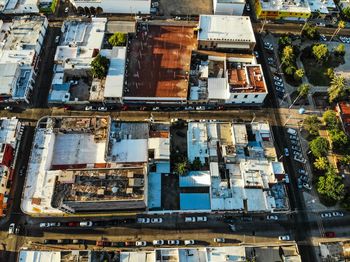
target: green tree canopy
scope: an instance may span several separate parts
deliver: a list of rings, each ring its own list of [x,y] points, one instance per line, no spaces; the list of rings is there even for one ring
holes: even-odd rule
[[[329,53],[327,45],[323,44],[314,44],[312,48],[312,52],[314,56],[317,60],[319,62],[324,62],[328,56]]]
[[[343,7],[342,12],[346,18],[347,17],[349,20],[350,18],[350,7],[349,6],[344,8]]]
[[[345,45],[343,43],[339,43],[341,44],[338,44],[334,51],[336,55],[340,55],[344,56],[346,51]]]
[[[296,67],[292,65],[288,66],[287,66],[284,71],[287,75],[293,75],[296,69]]]
[[[324,112],[322,117],[323,121],[326,125],[328,129],[334,129],[338,128],[338,123],[339,125],[338,118],[335,111],[333,110],[328,110]]]
[[[337,174],[335,169],[332,165],[327,168],[327,171],[324,176],[319,177],[319,179],[317,183],[317,189],[318,193],[332,200],[338,201],[344,198],[344,185],[341,180],[341,177]]]
[[[183,161],[176,163],[174,172],[176,173],[182,176],[182,175],[186,175],[188,170],[189,166],[187,159],[184,159]]]
[[[292,45],[292,41],[290,37],[285,35],[286,36],[281,36],[278,40],[278,44],[280,48],[280,50],[283,50],[284,47],[288,45]]]
[[[295,80],[299,80],[303,78],[301,77],[303,77],[305,73],[303,69],[298,69],[294,72],[294,76]]]
[[[323,73],[327,76],[328,76],[329,79],[333,79],[335,74],[334,73],[334,69],[332,68],[327,68],[325,73]]]
[[[330,87],[328,89],[329,101],[331,102],[335,101],[340,100],[346,97],[348,87],[346,86],[345,79],[343,76],[340,76],[336,75],[331,81]]]
[[[341,164],[346,165],[350,165],[350,155],[344,155],[346,156],[341,157],[340,162]]]
[[[199,158],[195,158],[192,163],[191,168],[192,166],[192,170],[200,170],[202,166],[201,160]]]
[[[319,136],[311,141],[309,145],[312,153],[315,157],[319,158],[327,155],[329,148],[329,143],[327,139]]]
[[[339,129],[334,129],[329,131],[330,137],[331,143],[332,141],[332,146],[335,150],[340,151],[341,151],[349,145],[349,139],[348,137],[343,130]]]
[[[328,161],[326,157],[318,157],[315,161],[314,163],[314,167],[319,170],[326,170],[328,166],[329,162],[328,164]]]
[[[289,45],[288,45],[284,47],[282,52],[282,56],[281,61],[282,59],[283,64],[288,65],[286,66],[293,64],[294,58],[295,58],[293,46]]]
[[[309,94],[310,88],[309,84],[304,84],[306,83],[302,84],[298,87],[297,92],[298,90],[298,96],[303,97],[307,96]],[[297,69],[296,73],[298,71]]]
[[[125,46],[126,44],[126,35],[125,33],[117,32],[113,34],[108,40],[109,43],[113,46]]]
[[[311,136],[317,136],[320,126],[320,121],[316,115],[310,115],[305,118],[303,126],[304,126],[305,130],[307,130]]]
[[[109,59],[103,56],[99,55],[97,55],[91,63],[91,69],[93,76],[98,78],[100,79],[104,78],[107,74],[110,62]]]
[[[320,35],[316,26],[313,26],[309,24],[306,24],[303,29],[302,33],[302,37],[303,36],[311,40],[315,40],[319,39]]]

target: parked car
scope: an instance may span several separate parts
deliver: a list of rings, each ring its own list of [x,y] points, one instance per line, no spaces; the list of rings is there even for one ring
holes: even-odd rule
[[[123,242],[112,242],[111,245],[113,247],[124,247],[125,245],[125,243]]]
[[[92,227],[93,226],[93,222],[91,221],[84,221],[79,223],[80,227]]]
[[[289,184],[290,182],[289,176],[286,172],[284,180],[286,184]]]
[[[196,217],[185,217],[185,222],[196,222]]]
[[[331,238],[337,237],[336,236],[335,232],[325,232],[324,235],[324,237]]]
[[[75,227],[79,226],[79,222],[69,222],[68,221],[67,226],[71,227]]]
[[[278,76],[273,76],[273,78],[274,80],[279,82],[283,82],[282,78]]]
[[[98,109],[94,106],[86,106],[85,109],[85,111],[95,111]]]
[[[99,106],[97,110],[100,111],[107,111],[108,109],[108,108],[104,106],[100,106],[100,108]]]
[[[144,223],[145,224],[150,223],[151,219],[150,221],[150,218],[138,218],[137,221],[137,223]]]
[[[289,138],[292,140],[298,140],[298,137],[295,135],[289,135]]]
[[[60,39],[60,36],[56,36],[55,39],[55,43],[58,44]]]
[[[332,217],[332,213],[328,212],[326,213],[322,213],[320,214],[321,218],[331,218]]]
[[[309,179],[310,178],[306,175],[302,175],[298,178],[300,178],[300,180],[307,183]]]
[[[140,247],[147,246],[147,242],[145,241],[136,241],[135,243],[135,247],[136,246]]]
[[[287,158],[289,156],[289,152],[288,148],[284,148],[284,154]]]
[[[69,11],[69,7],[66,7],[64,11],[66,13],[70,12]]]
[[[57,242],[57,244],[68,244],[72,241],[69,239],[58,239]]]
[[[297,135],[297,131],[296,130],[292,128],[288,128],[287,131],[288,134],[293,135]]]
[[[43,243],[46,244],[57,244],[57,240],[55,239],[44,239]]]
[[[343,212],[335,211],[337,212],[332,212],[332,216],[337,217],[343,217],[344,215],[344,213]]]
[[[163,222],[163,218],[159,217],[154,217],[156,218],[151,218],[151,223],[162,223]]]
[[[15,223],[12,223],[9,225],[8,234],[14,234],[15,232]]]
[[[311,190],[312,189],[311,185],[307,183],[303,183],[303,187],[306,189]]]
[[[194,245],[195,244],[195,240],[184,240],[184,245]]]
[[[259,54],[258,51],[255,51],[253,52],[256,58],[259,58]]]
[[[321,34],[320,36],[320,40],[323,41],[327,41],[327,39],[325,35]]]
[[[40,223],[39,226],[41,228],[43,228],[48,227],[46,228],[53,227],[58,227],[62,224],[59,222],[42,222],[44,223]]]
[[[109,241],[103,240],[100,240],[96,241],[96,246],[104,247],[111,246],[111,242]]]
[[[169,245],[179,245],[180,243],[180,241],[178,240],[168,240],[167,243]]]
[[[287,241],[291,240],[291,239],[290,235],[282,235],[284,236],[280,236],[277,238],[281,241]]]
[[[306,159],[305,159],[302,157],[294,156],[294,158],[293,159],[298,162],[305,164],[306,163]]]
[[[197,222],[206,222],[207,221],[207,217],[203,216],[199,216],[198,218],[197,216]]]
[[[160,245],[164,245],[164,240],[153,240],[152,244],[153,242],[153,245],[157,246]]]
[[[296,140],[290,140],[291,144],[294,145],[299,145],[299,142]]]
[[[82,239],[73,239],[72,243],[75,244],[85,244],[86,241]]]
[[[275,80],[274,85],[280,87],[284,87],[284,86],[283,82],[280,82],[276,81]]]
[[[303,169],[298,169],[298,173],[302,175],[305,175],[306,173],[307,172]]]
[[[267,215],[266,219],[269,220],[278,220],[278,216],[276,215]]]
[[[225,243],[226,239],[225,241],[225,238],[214,238],[214,242],[217,243]]]
[[[315,26],[324,27],[326,26],[325,23],[319,22],[315,24],[317,25]]]
[[[276,86],[275,87],[276,91],[278,92],[285,93],[284,87]],[[282,98],[283,98],[283,97],[282,96]]]
[[[301,152],[301,148],[298,146],[292,145],[291,147],[293,150]]]
[[[136,244],[136,242],[130,241],[126,241],[125,244],[126,248],[127,246],[131,247],[129,246],[135,246]]]
[[[299,177],[297,181],[298,189],[302,189],[303,187],[303,182]]]

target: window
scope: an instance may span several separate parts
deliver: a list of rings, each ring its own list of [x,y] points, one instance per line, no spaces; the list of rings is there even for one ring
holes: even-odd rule
[[[248,95],[244,95],[244,98],[248,98]]]
[[[237,98],[238,96],[239,95],[234,95],[234,98]]]
[[[254,98],[256,98],[260,95],[255,95]]]

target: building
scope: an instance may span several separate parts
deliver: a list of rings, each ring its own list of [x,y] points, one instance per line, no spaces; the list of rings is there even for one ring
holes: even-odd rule
[[[297,245],[289,243],[284,245],[256,246],[247,245],[243,246],[206,247],[176,248],[158,248],[147,250],[122,250],[115,262],[155,262],[162,261],[185,262],[214,262],[231,261],[240,262],[253,260],[260,261],[285,261],[302,262],[300,257]],[[21,250],[19,254],[19,262],[50,262],[73,261],[100,261],[106,251],[92,251],[88,250],[84,251],[75,250],[55,251]]]
[[[238,15],[238,16],[243,14],[243,11],[246,3],[245,0],[213,0],[213,4],[214,12],[215,15]]]
[[[80,9],[93,9],[99,12],[110,13],[117,13],[138,14],[149,14],[151,6],[151,0],[95,0],[91,1],[87,0],[70,0],[72,5],[79,10]]]
[[[341,10],[346,9],[344,8],[350,7],[350,0],[340,0],[339,2],[339,6]]]
[[[43,16],[37,16],[31,17],[25,16],[23,17],[16,17],[10,22],[6,22],[0,21],[0,40],[2,44],[0,47],[0,98],[1,102],[25,102],[29,103],[31,93],[34,87],[39,58],[44,40],[48,24],[48,20]]]
[[[199,51],[193,53],[192,58],[190,77],[190,86],[189,103],[202,103],[216,105],[230,104],[243,105],[263,104],[268,92],[261,64],[257,64],[255,57],[253,55],[231,54],[225,54],[212,52],[211,53]]]
[[[28,167],[21,207],[24,212],[30,215],[40,214],[45,215],[62,215],[62,213],[115,212],[143,212],[147,210],[148,196],[148,169],[155,172],[159,169],[158,165],[169,165],[170,158],[169,137],[169,126],[165,124],[150,124],[146,122],[126,122],[112,121],[106,117],[69,117],[55,118],[45,117],[38,122]]]
[[[247,16],[236,16],[214,15],[201,15],[199,19],[198,34],[198,48],[208,50],[217,50],[244,53],[252,53],[255,46],[256,42],[250,18]]]
[[[332,18],[334,15],[334,19],[336,19],[336,17],[339,12],[339,11],[335,3],[334,4],[334,0],[308,0],[311,11],[311,12],[313,15],[313,17],[317,17],[318,19],[322,18],[323,19],[328,18]]]
[[[293,0],[295,1],[287,0],[255,0],[254,5],[256,15],[258,19],[262,19],[277,20],[279,19],[284,20],[289,20],[304,21],[308,19],[311,15],[311,11],[310,6],[308,1],[302,0]]]
[[[4,216],[6,215],[7,205],[11,188],[11,184],[13,177],[14,165],[18,144],[19,146],[20,135],[22,131],[20,129],[20,122],[15,118],[8,119],[6,118],[0,118],[0,148],[1,146],[0,155],[0,217]]]
[[[350,103],[348,102],[339,102],[336,107],[337,112],[344,131],[349,137],[350,135]]]
[[[53,105],[58,104],[77,104],[88,103],[89,101],[102,102],[104,98],[104,81],[97,78],[93,78],[90,73],[92,60],[101,52],[103,41],[105,34],[107,18],[92,18],[90,22],[85,22],[74,20],[68,20],[63,23],[62,28],[62,34],[57,47],[54,59],[54,73],[48,100],[49,104]],[[114,53],[106,50],[105,55],[113,55]]]
[[[38,1],[36,0],[1,0],[0,3],[0,13],[9,14],[30,14],[39,13],[38,5]]]
[[[323,262],[336,261],[343,262],[348,261],[349,258],[350,260],[350,242],[348,241],[334,241],[330,242],[320,242],[319,245],[321,261]]]
[[[160,25],[152,23],[138,23],[137,26],[136,34],[129,37],[126,65],[126,72],[123,93],[123,102],[127,104],[139,103],[148,104],[160,103],[167,104],[185,104],[187,100],[188,90],[188,80],[192,50],[197,48],[194,30],[193,26],[168,24],[164,23]]]

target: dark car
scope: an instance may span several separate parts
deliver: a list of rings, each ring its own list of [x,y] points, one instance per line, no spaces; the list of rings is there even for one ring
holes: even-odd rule
[[[111,245],[113,247],[124,247],[125,245],[125,243],[123,242],[112,242]]]
[[[57,242],[57,244],[68,244],[72,241],[69,239],[58,239]]]
[[[72,227],[78,227],[79,226],[79,222],[69,222],[68,221],[67,226]]]
[[[335,232],[325,232],[324,236],[328,238],[332,238],[336,237],[336,236]]]
[[[96,241],[96,246],[105,247],[107,247],[111,245],[111,242],[104,240],[100,240]]]
[[[57,244],[58,241],[54,239],[44,239],[44,244]]]

